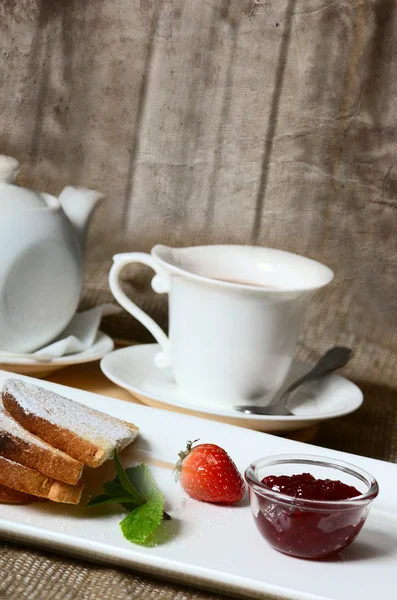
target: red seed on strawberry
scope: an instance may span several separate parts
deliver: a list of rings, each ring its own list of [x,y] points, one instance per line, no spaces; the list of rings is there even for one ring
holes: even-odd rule
[[[194,442],[188,442],[186,450],[179,453],[180,459],[176,466],[176,471],[179,475],[181,486],[189,496],[197,500],[213,503],[232,504],[238,502],[243,498],[245,491],[245,484],[236,466],[225,450],[214,444],[200,444],[193,447]]]

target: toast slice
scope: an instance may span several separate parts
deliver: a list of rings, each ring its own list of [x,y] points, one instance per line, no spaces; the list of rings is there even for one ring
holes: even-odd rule
[[[65,483],[74,485],[80,480],[83,468],[82,464],[66,454],[44,442],[34,435],[27,431],[0,407],[0,455],[27,467],[34,469],[47,476]]]
[[[63,483],[58,481],[54,481],[51,487],[48,495],[48,499],[52,501],[60,503],[73,504],[77,504],[80,502],[81,496],[84,486],[83,480],[81,480],[75,485],[71,485]]]
[[[0,456],[0,485],[7,487],[22,493],[50,499],[56,502],[63,502],[73,504],[79,503],[84,485],[81,479],[77,485],[72,486],[49,478],[35,470],[8,459]]]
[[[7,379],[4,384],[2,398],[5,409],[20,425],[49,444],[66,453],[78,461],[92,467],[97,467],[111,457],[116,449],[120,451],[132,442],[138,434],[138,428],[134,425],[101,412],[37,386],[18,379]]]
[[[6,458],[0,456],[0,484],[2,485],[24,493],[47,498],[49,494],[53,481],[53,480],[33,469],[26,467]]]
[[[28,504],[42,500],[41,498],[12,489],[2,485],[0,485],[0,504],[16,504],[20,505],[24,504]]]

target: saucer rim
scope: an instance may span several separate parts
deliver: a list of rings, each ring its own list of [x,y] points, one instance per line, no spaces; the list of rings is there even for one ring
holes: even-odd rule
[[[114,355],[126,354],[130,352],[137,352],[143,348],[152,347],[160,347],[155,343],[150,344],[138,344],[114,350],[103,357],[100,362],[100,368],[104,375],[115,384],[126,390],[133,395],[138,394],[139,396],[138,401],[144,403],[140,398],[146,396],[155,401],[174,408],[193,411],[197,413],[205,414],[209,414],[215,417],[232,418],[245,421],[256,421],[260,422],[269,421],[284,421],[289,423],[296,422],[319,422],[348,415],[360,408],[363,402],[363,392],[357,385],[345,377],[335,374],[330,375],[331,378],[342,380],[354,388],[357,395],[357,399],[354,404],[342,411],[318,414],[300,415],[264,415],[246,414],[236,411],[225,409],[214,409],[210,407],[195,405],[183,404],[173,401],[165,400],[156,394],[143,392],[143,390],[131,385],[113,374],[109,372],[106,362],[114,358]],[[294,361],[304,365],[299,361]]]
[[[114,342],[112,338],[103,331],[99,329],[96,335],[95,340],[91,347],[81,351],[55,358],[49,361],[35,361],[34,359],[12,358],[6,360],[0,359],[0,370],[2,365],[49,367],[58,366],[66,366],[91,362],[102,359],[106,354],[114,352]],[[108,347],[108,349],[94,350],[99,344],[103,344]]]

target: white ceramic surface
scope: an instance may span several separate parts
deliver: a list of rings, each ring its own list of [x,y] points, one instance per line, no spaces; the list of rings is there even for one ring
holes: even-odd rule
[[[96,510],[45,503],[27,506],[0,505],[0,537],[27,545],[32,544],[99,562],[104,562],[162,576],[183,583],[220,590],[231,596],[237,594],[245,598],[260,598],[271,595],[280,599],[299,600],[370,600],[394,597],[397,556],[397,522],[395,508],[397,465],[319,448],[277,437],[183,415],[172,414],[42,381],[43,387],[57,391],[73,399],[139,425],[141,429],[139,440],[122,454],[123,463],[128,466],[137,456],[153,465],[152,470],[166,498],[166,510],[172,515],[172,521],[163,523],[162,543],[150,548],[133,545],[123,538],[118,526],[123,514],[117,507]],[[189,438],[219,444],[230,452],[241,472],[255,459],[265,455],[285,453],[316,454],[342,459],[365,469],[379,481],[380,494],[374,503],[367,521],[356,542],[340,556],[330,560],[316,562],[291,558],[275,551],[267,545],[257,530],[247,502],[237,507],[225,507],[206,504],[189,499],[175,482],[171,468],[179,451]],[[102,482],[112,474],[106,465],[98,469],[87,471],[87,488],[93,494],[98,493]],[[9,374],[0,372],[0,386]]]
[[[38,362],[32,359],[7,358],[7,362],[0,361],[0,369],[26,375],[31,375],[37,377],[45,377],[58,370],[76,364],[92,362],[100,359],[113,350],[114,346],[113,340],[109,336],[98,330],[94,344],[89,348],[81,352],[67,355],[47,361],[42,361]]]
[[[176,249],[155,245],[151,255],[139,253],[117,254],[109,278],[111,291],[119,303],[152,332],[162,350],[156,361],[159,366],[171,366],[179,386],[195,398],[196,405],[203,398],[221,403],[226,407],[236,404],[259,402],[263,405],[280,388],[289,370],[296,347],[301,321],[314,291],[330,282],[334,274],[330,269],[312,260],[275,249],[245,246],[207,246]],[[125,265],[139,261],[150,266],[157,273],[152,282],[155,291],[169,294],[170,333],[169,340],[159,326],[124,294],[119,283],[120,274]]]
[[[247,415],[219,407],[210,402],[195,405],[186,393],[181,390],[175,382],[170,369],[158,369],[154,363],[154,358],[159,349],[155,343],[119,349],[104,357],[101,362],[101,369],[110,380],[127,390],[145,404],[158,408],[164,408],[262,431],[289,431],[301,429],[315,425],[325,420],[347,414],[355,410],[361,405],[363,397],[361,390],[353,383],[338,375],[332,375],[322,380],[310,383],[297,390],[289,399],[288,406],[296,414],[292,416],[273,416]],[[309,366],[294,362],[286,381],[279,393],[293,381],[310,369]],[[276,395],[273,402],[277,401]]]
[[[0,350],[14,352],[31,352],[45,345],[65,328],[77,309],[82,282],[82,255],[86,234],[86,228],[94,208],[101,196],[97,192],[80,188],[66,187],[57,199],[47,194],[30,191],[12,184],[19,168],[19,163],[14,159],[0,155],[0,238],[1,242],[0,263]]]

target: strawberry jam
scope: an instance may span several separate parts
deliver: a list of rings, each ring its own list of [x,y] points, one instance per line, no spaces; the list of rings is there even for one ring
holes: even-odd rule
[[[286,476],[267,476],[262,480],[262,484],[276,493],[268,496],[265,492],[257,497],[257,509],[254,514],[258,528],[267,541],[276,549],[289,555],[307,558],[321,558],[342,550],[356,538],[364,523],[370,505],[360,503],[356,505],[338,504],[339,501],[347,500],[362,495],[357,489],[336,480],[317,479],[307,472],[298,475]],[[291,501],[277,498],[277,493],[277,492],[291,497]],[[324,505],[314,504],[310,501],[323,501],[331,503]]]
[[[303,473],[299,475],[285,476],[268,476],[263,479],[262,483],[273,490],[293,497],[311,500],[328,501],[332,501],[349,499],[360,495],[360,492],[352,486],[345,484],[340,481],[327,479],[325,480],[317,479],[312,475],[308,473]]]

